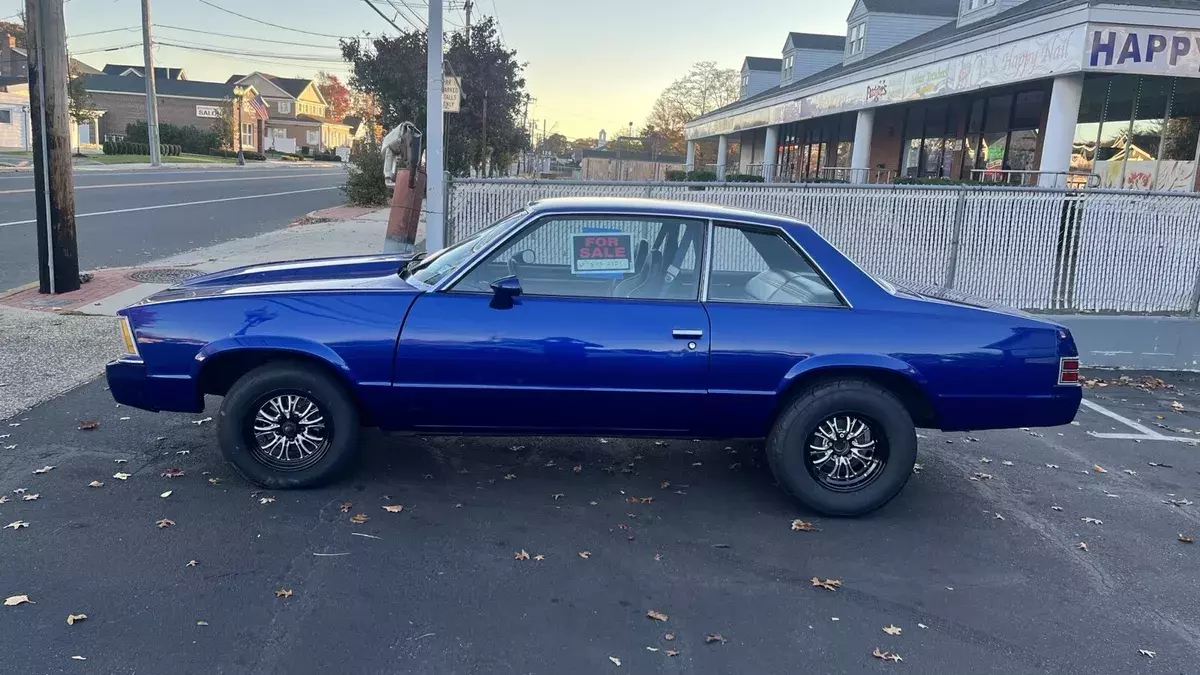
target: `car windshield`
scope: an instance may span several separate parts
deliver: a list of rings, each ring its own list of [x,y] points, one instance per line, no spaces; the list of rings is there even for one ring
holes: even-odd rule
[[[495,237],[504,232],[513,224],[525,216],[526,211],[522,210],[513,213],[462,241],[415,260],[401,272],[401,277],[409,281],[425,286],[431,286],[452,273],[479,251],[488,245]]]

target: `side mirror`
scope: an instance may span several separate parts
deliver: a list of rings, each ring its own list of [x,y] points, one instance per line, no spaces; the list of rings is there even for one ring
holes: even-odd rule
[[[521,295],[522,291],[518,277],[511,275],[493,281],[490,286],[494,294],[491,304],[492,308],[503,309],[508,309],[512,307],[514,303],[514,298]]]

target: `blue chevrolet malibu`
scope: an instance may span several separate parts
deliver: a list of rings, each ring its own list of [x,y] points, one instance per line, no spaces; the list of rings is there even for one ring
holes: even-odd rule
[[[555,199],[536,202],[452,246],[418,257],[382,256],[324,259],[249,266],[197,278],[120,311],[127,353],[106,368],[110,389],[117,402],[154,411],[201,412],[206,394],[223,396],[218,434],[223,455],[247,478],[270,489],[312,486],[333,478],[354,461],[361,425],[433,434],[582,435],[765,439],[767,457],[779,483],[802,503],[825,514],[858,515],[879,507],[899,493],[914,469],[917,427],[959,430],[1060,425],[1073,420],[1081,400],[1076,346],[1066,328],[1020,314],[939,299],[874,279],[804,224],[784,217],[695,203],[621,199]]]

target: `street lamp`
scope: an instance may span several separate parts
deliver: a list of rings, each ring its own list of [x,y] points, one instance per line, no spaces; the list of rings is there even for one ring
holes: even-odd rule
[[[244,87],[239,86],[235,86],[233,91],[235,98],[237,108],[236,113],[236,132],[238,152],[237,157],[237,165],[244,166],[245,164],[242,141],[242,123],[241,119],[242,113],[242,98],[246,91]]]

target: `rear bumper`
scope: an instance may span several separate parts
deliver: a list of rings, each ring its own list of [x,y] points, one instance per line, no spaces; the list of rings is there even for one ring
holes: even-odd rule
[[[192,379],[186,376],[180,377],[148,376],[144,363],[118,360],[106,365],[106,379],[111,393],[115,401],[123,405],[156,412],[162,411],[181,412],[201,412],[203,408],[203,398],[199,395]]]
[[[946,397],[939,401],[939,417],[942,430],[953,431],[1058,426],[1068,424],[1073,421],[1078,411],[1082,397],[1082,386],[1057,386],[1050,395],[959,397]]]

